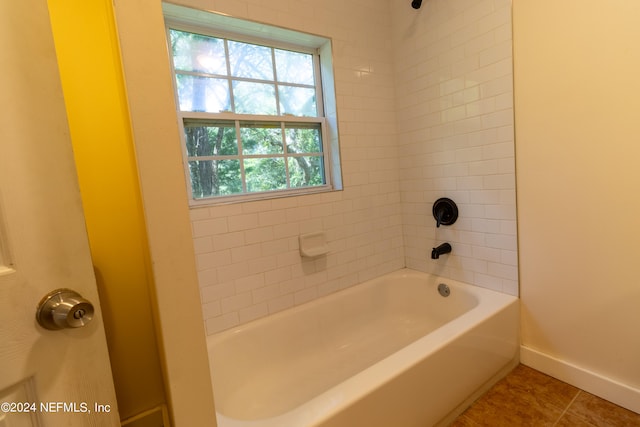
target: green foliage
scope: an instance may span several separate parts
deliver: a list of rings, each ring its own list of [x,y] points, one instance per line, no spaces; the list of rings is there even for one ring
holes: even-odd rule
[[[286,181],[284,158],[279,158],[267,158],[245,159],[244,163],[247,185],[247,192],[253,192],[279,190],[287,188]]]
[[[242,193],[242,184],[240,176],[239,160],[221,160],[201,160],[189,162],[193,197],[200,198],[238,193]],[[185,139],[188,157],[212,157],[236,155],[238,151],[235,127],[233,123],[224,125],[220,124],[208,126],[201,126],[188,120],[185,124]]]
[[[248,155],[275,154],[282,154],[283,150],[282,131],[279,123],[253,123],[241,122],[240,127],[240,131],[242,142],[243,154]]]
[[[287,146],[288,153],[318,153],[322,152],[322,146],[320,128],[319,124],[302,125],[298,124],[286,124]]]
[[[323,165],[323,157],[319,156],[307,157],[295,157],[289,158],[290,186],[294,188],[299,187],[317,186],[325,184],[324,170]]]

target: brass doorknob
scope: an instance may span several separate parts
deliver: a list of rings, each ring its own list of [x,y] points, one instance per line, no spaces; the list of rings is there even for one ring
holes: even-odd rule
[[[38,305],[36,314],[36,318],[38,322],[43,328],[51,330],[56,330],[68,328],[76,328],[84,326],[92,320],[94,313],[94,305],[75,291],[64,288],[53,291],[44,296]]]

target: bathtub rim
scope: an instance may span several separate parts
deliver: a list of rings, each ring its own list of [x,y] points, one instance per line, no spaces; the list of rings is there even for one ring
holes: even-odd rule
[[[231,327],[206,336],[207,351],[219,341],[224,340],[227,335],[232,335],[240,333],[246,329],[254,328],[264,322],[271,321],[294,314],[294,313],[306,310],[311,306],[331,300],[350,293],[355,293],[363,286],[371,286],[375,283],[387,279],[409,277],[428,277],[431,283],[445,283],[454,289],[458,289],[462,288],[470,292],[473,297],[492,295],[495,296],[501,295],[506,297],[506,299],[519,299],[518,297],[491,289],[470,284],[430,273],[423,272],[406,267],[404,267],[385,274],[318,297],[314,299],[261,317],[236,326]],[[478,290],[478,294],[472,292]],[[476,305],[479,305],[480,301],[479,299]]]

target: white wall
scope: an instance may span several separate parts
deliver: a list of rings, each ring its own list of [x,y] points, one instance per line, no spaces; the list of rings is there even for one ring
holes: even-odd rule
[[[640,207],[640,95],[640,25],[640,2],[624,0],[600,1],[590,0],[514,1],[514,40],[516,135],[521,296],[523,304],[522,337],[523,362],[640,413],[640,281],[639,277]]]
[[[437,274],[518,296],[513,120],[511,0],[426,0],[417,12],[407,4],[393,1],[392,11],[398,135],[406,265],[412,268]],[[432,203],[440,197],[448,197],[457,202],[461,217],[454,225],[437,228],[432,213]],[[437,260],[430,260],[431,248],[445,241],[452,243],[453,251]]]
[[[337,96],[344,190],[331,193],[193,209],[191,215],[205,322],[209,334],[307,301],[404,266],[396,139],[389,1],[303,0],[299,1],[221,0],[202,2],[184,0],[184,4],[332,38]],[[302,261],[298,251],[298,234],[325,230],[331,250],[330,254],[315,261]]]

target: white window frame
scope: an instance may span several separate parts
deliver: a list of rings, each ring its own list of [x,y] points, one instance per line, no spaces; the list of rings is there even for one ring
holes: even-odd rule
[[[303,117],[286,114],[274,115],[258,115],[223,112],[217,113],[180,111],[176,82],[176,72],[173,68],[173,60],[170,61],[176,102],[176,109],[179,125],[185,175],[190,206],[199,206],[319,193],[341,188],[335,94],[331,61],[331,43],[329,39],[238,19],[170,4],[162,3],[165,17],[167,42],[170,56],[172,51],[169,34],[170,29],[189,32],[229,40],[261,45],[277,49],[284,49],[313,55],[314,73],[318,115],[313,117]],[[231,195],[223,195],[200,198],[193,197],[189,164],[194,158],[188,156],[186,145],[184,128],[185,120],[202,120],[204,126],[208,120],[235,122],[236,131],[239,135],[239,122],[246,122],[280,123],[282,128],[287,124],[303,123],[320,125],[325,184],[315,186],[290,188],[278,190],[255,192],[247,192],[243,163],[243,159],[261,157],[243,155],[240,150],[236,156],[225,156],[225,159],[239,160],[242,180],[243,192]],[[330,94],[330,106],[334,113],[333,117],[326,118],[326,94]],[[292,157],[283,144],[283,154],[277,156],[285,159],[285,168],[288,168],[288,158]],[[207,157],[200,157],[196,160],[213,160]],[[232,76],[226,77],[231,80]]]

